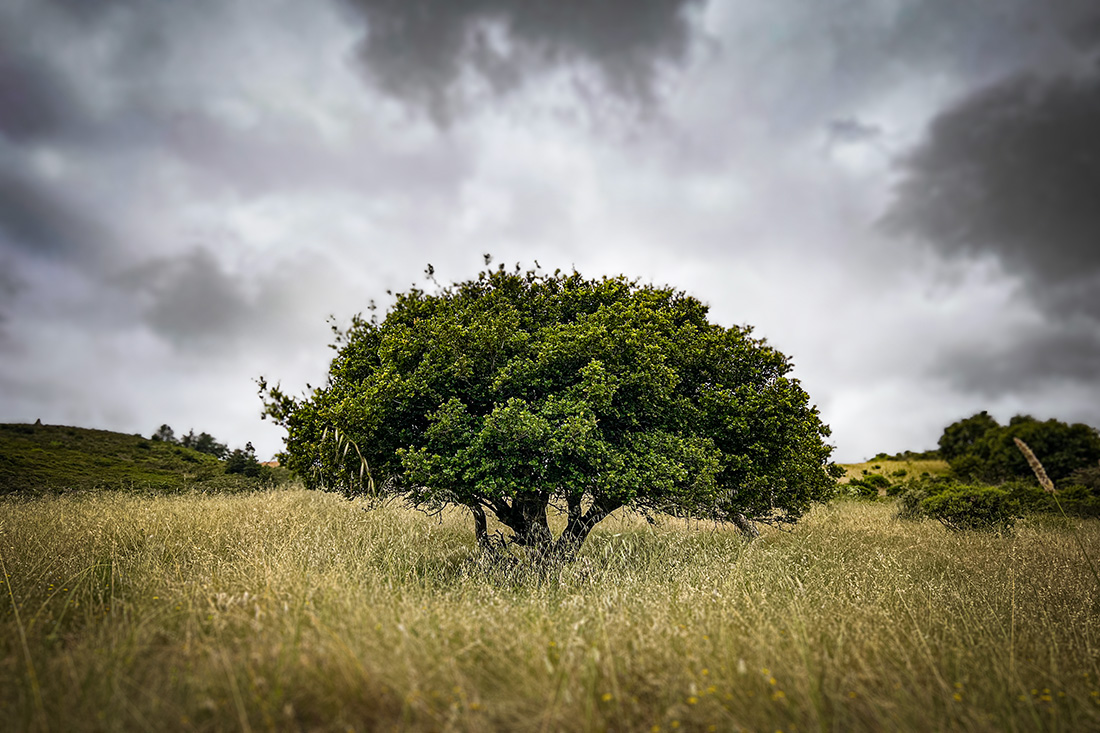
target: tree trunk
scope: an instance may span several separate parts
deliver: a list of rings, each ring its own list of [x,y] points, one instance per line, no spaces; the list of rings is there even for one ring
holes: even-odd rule
[[[510,511],[506,517],[500,517],[503,522],[514,531],[514,542],[519,545],[533,549],[547,549],[553,544],[553,538],[549,528],[546,511],[548,503],[548,497],[538,494],[521,498],[517,496],[513,501]]]
[[[487,550],[491,549],[487,528],[487,519],[483,508],[477,504],[468,505],[473,515],[475,526],[475,536],[479,547],[483,550]]]
[[[739,513],[732,515],[732,522],[747,539],[756,539],[759,535],[759,531],[754,524],[745,517],[744,514]]]

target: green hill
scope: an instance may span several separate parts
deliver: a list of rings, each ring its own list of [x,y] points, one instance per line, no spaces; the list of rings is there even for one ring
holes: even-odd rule
[[[48,492],[95,489],[134,489],[158,491],[207,490],[237,491],[260,488],[273,484],[276,476],[268,469],[260,478],[248,478],[238,474],[226,474],[224,463],[213,456],[174,444],[115,432],[66,426],[18,424],[0,424],[0,494]]]

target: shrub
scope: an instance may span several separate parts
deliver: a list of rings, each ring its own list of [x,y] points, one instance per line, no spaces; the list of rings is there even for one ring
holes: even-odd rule
[[[1067,487],[1074,486],[1082,486],[1095,496],[1100,496],[1100,466],[1092,466],[1078,469],[1073,472],[1063,481],[1063,485]]]
[[[922,503],[929,495],[927,490],[918,485],[910,485],[902,490],[899,495],[897,519],[913,521],[922,519],[926,517]]]
[[[1056,496],[1045,491],[1036,483],[1032,481],[1019,480],[1006,482],[1001,486],[1025,513],[1058,514],[1064,512],[1067,516],[1085,518],[1100,517],[1100,488],[1086,483],[1075,483],[1072,477],[1060,483]],[[1086,473],[1095,469],[1085,469]]]
[[[868,484],[864,479],[856,478],[849,481],[844,487],[849,495],[861,499],[876,499],[879,493],[877,488]]]
[[[884,489],[890,486],[890,480],[881,474],[870,474],[861,480],[866,484],[876,489]]]
[[[921,508],[926,515],[936,519],[949,529],[958,531],[969,530],[1003,531],[1012,527],[1021,513],[1020,505],[1005,489],[998,487],[957,484],[947,489],[926,497],[921,502]]]
[[[861,499],[877,499],[884,489],[887,495],[891,494],[892,485],[886,477],[880,474],[868,473],[865,469],[863,477],[850,479],[844,487],[849,495]]]

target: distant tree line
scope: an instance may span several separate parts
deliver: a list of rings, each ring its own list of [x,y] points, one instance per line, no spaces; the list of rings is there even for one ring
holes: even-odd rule
[[[986,410],[946,427],[939,441],[940,456],[949,463],[953,475],[962,480],[994,485],[1017,479],[1031,479],[1034,473],[1015,443],[1016,438],[1023,440],[1040,459],[1049,477],[1057,483],[1067,481],[1078,472],[1096,468],[1100,457],[1100,431],[1083,423],[1069,424],[1053,419],[1042,421],[1027,415],[1016,415],[1005,425],[1000,425]]]
[[[248,441],[243,449],[239,448],[229,451],[227,444],[218,442],[213,436],[205,432],[196,435],[193,429],[180,438],[176,438],[174,430],[168,424],[162,424],[152,436],[152,440],[177,445],[211,455],[225,462],[225,471],[229,474],[240,474],[250,477],[260,477],[264,467],[258,460],[252,443]]]

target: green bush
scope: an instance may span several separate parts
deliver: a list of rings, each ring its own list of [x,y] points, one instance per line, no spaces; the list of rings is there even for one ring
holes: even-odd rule
[[[1100,494],[1085,486],[1077,485],[1072,485],[1058,491],[1059,500],[1065,513],[1070,516],[1089,518],[1100,518]]]
[[[889,497],[894,497],[899,495],[905,490],[907,485],[902,483],[896,483],[886,487],[885,494]]]
[[[1064,487],[1075,486],[1079,486],[1083,487],[1095,496],[1100,497],[1100,466],[1093,466],[1091,467],[1078,469],[1071,473],[1063,482]]]
[[[890,487],[890,482],[888,478],[881,474],[870,474],[862,479],[863,483],[876,489],[882,488],[884,489]]]
[[[1086,483],[1075,483],[1072,476],[1060,483],[1056,496],[1045,491],[1035,482],[1022,480],[1006,482],[1001,486],[1024,512],[1060,515],[1064,512],[1067,516],[1085,518],[1100,517],[1100,488]]]
[[[922,504],[929,495],[927,490],[917,485],[910,485],[902,490],[898,497],[898,507],[897,518],[904,520],[919,520],[926,517]]]
[[[1010,526],[1020,514],[1021,506],[1037,498],[1028,492],[1030,487],[1024,482],[1020,482],[1019,486],[999,487],[966,484],[949,477],[924,477],[896,487],[898,498],[897,518],[905,520],[916,520],[933,517],[951,529],[985,529]]]
[[[863,479],[852,479],[843,487],[850,496],[861,499],[868,499],[872,500],[878,498],[878,489],[869,485]]]
[[[880,494],[880,489],[885,489],[889,495],[891,486],[889,479],[880,474],[869,474],[865,471],[863,477],[851,479],[846,486],[848,493],[852,496],[863,499],[876,499]]]
[[[1020,504],[1004,489],[999,487],[958,484],[941,492],[928,496],[921,501],[921,508],[926,515],[936,519],[949,529],[958,531],[969,530],[1003,531],[1012,527],[1021,513]]]
[[[1048,475],[1058,484],[1075,472],[1095,467],[1100,457],[1100,430],[1084,424],[1068,424],[1054,419],[1041,421],[1025,414],[1012,417],[1008,425],[1002,426],[984,412],[947,427],[940,440],[941,452],[948,461],[953,475],[963,481],[997,484],[1006,481],[1032,478],[1032,469],[1014,442],[1016,438],[1023,440],[1041,461]]]

